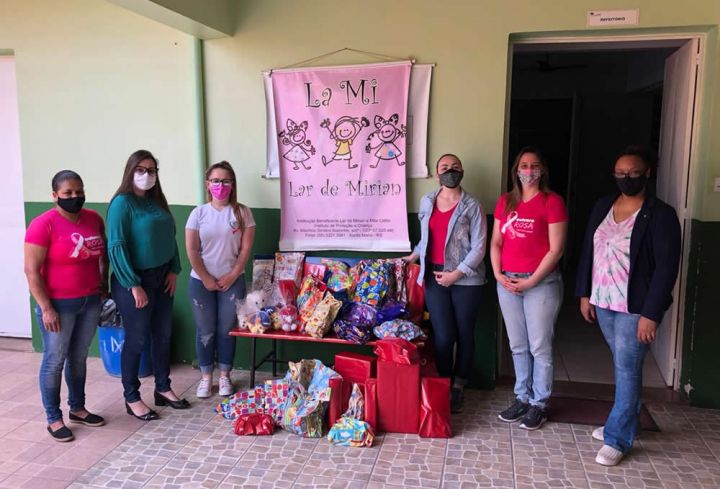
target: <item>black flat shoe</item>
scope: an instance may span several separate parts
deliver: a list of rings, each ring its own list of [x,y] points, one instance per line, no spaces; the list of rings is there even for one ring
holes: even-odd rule
[[[92,427],[97,427],[105,425],[105,420],[100,416],[95,414],[89,413],[86,417],[82,418],[70,412],[69,415],[69,422],[77,424],[81,424]]]
[[[52,436],[55,441],[62,442],[68,442],[74,440],[74,436],[71,430],[65,426],[53,431],[50,426],[47,426],[48,433]]]
[[[151,409],[146,413],[142,415],[138,415],[133,412],[131,408],[127,402],[125,402],[127,413],[142,421],[149,421],[159,419],[159,415],[155,411]]]
[[[155,405],[160,407],[165,406],[169,406],[174,409],[189,409],[191,406],[189,402],[185,399],[177,400],[179,401],[171,400],[155,390],[154,395]]]

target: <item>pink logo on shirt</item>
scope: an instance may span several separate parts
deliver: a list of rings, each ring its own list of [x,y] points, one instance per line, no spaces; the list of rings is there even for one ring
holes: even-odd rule
[[[71,258],[87,259],[92,256],[97,256],[101,255],[104,246],[104,242],[101,236],[93,236],[86,238],[79,233],[76,232],[71,234],[71,240],[75,246],[70,255]]]

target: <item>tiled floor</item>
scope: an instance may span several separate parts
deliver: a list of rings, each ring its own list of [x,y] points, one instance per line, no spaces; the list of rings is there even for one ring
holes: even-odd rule
[[[28,352],[0,351],[0,487],[7,488],[173,488],[365,488],[369,489],[428,488],[646,488],[687,489],[720,487],[720,411],[702,410],[668,402],[648,404],[663,433],[643,433],[636,449],[618,468],[605,468],[593,463],[599,444],[590,438],[591,427],[550,423],[541,431],[529,433],[497,420],[496,413],[507,404],[512,394],[505,386],[492,391],[468,391],[465,414],[453,418],[455,437],[449,440],[430,440],[411,435],[389,434],[379,437],[375,446],[366,450],[331,447],[326,440],[303,439],[281,430],[271,437],[238,437],[232,433],[230,422],[213,416],[212,405],[218,399],[199,402],[193,395],[198,373],[183,365],[173,369],[173,385],[194,404],[188,411],[159,410],[162,419],[143,424],[124,413],[119,380],[106,375],[98,359],[89,359],[88,407],[106,417],[108,424],[102,428],[73,427],[77,441],[60,445],[47,435],[35,379],[41,355]],[[247,387],[248,373],[239,371],[235,381],[242,387]],[[142,389],[145,399],[150,399],[152,384],[146,379]]]

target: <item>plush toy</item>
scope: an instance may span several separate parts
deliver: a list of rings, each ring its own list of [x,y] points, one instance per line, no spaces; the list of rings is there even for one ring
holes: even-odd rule
[[[279,310],[278,314],[280,321],[280,328],[284,331],[288,332],[298,330],[298,312],[296,307],[292,305],[286,305]]]
[[[268,293],[261,289],[249,293],[244,300],[238,301],[236,308],[239,326],[242,329],[248,329],[252,325],[251,331],[255,332],[262,332],[270,328],[269,313],[262,311],[267,306]],[[267,324],[267,329],[264,325]]]

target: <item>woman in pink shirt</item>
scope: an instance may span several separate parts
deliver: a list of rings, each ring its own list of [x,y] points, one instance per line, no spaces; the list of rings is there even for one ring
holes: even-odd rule
[[[30,290],[37,303],[36,312],[43,340],[43,356],[39,377],[41,395],[48,423],[47,430],[54,439],[61,442],[71,441],[74,437],[70,429],[65,426],[60,408],[60,393],[63,368],[68,389],[69,422],[99,427],[105,423],[102,417],[88,412],[85,408],[86,359],[89,347],[98,325],[101,307],[100,294],[107,294],[107,255],[104,222],[96,212],[82,208],[85,200],[83,181],[78,174],[67,169],[55,175],[52,181],[54,207],[32,220],[26,232],[25,243],[25,270]]]
[[[549,190],[548,168],[538,149],[529,146],[520,151],[511,170],[513,189],[499,198],[494,215],[494,227],[491,243],[491,261],[497,284],[498,297],[511,347],[516,377],[515,391],[516,401],[499,415],[500,419],[507,422],[522,420],[520,427],[529,430],[539,429],[547,419],[546,410],[552,389],[553,377],[553,357],[552,348],[554,325],[562,302],[563,286],[557,263],[563,254],[567,225],[567,212],[561,197]]]

